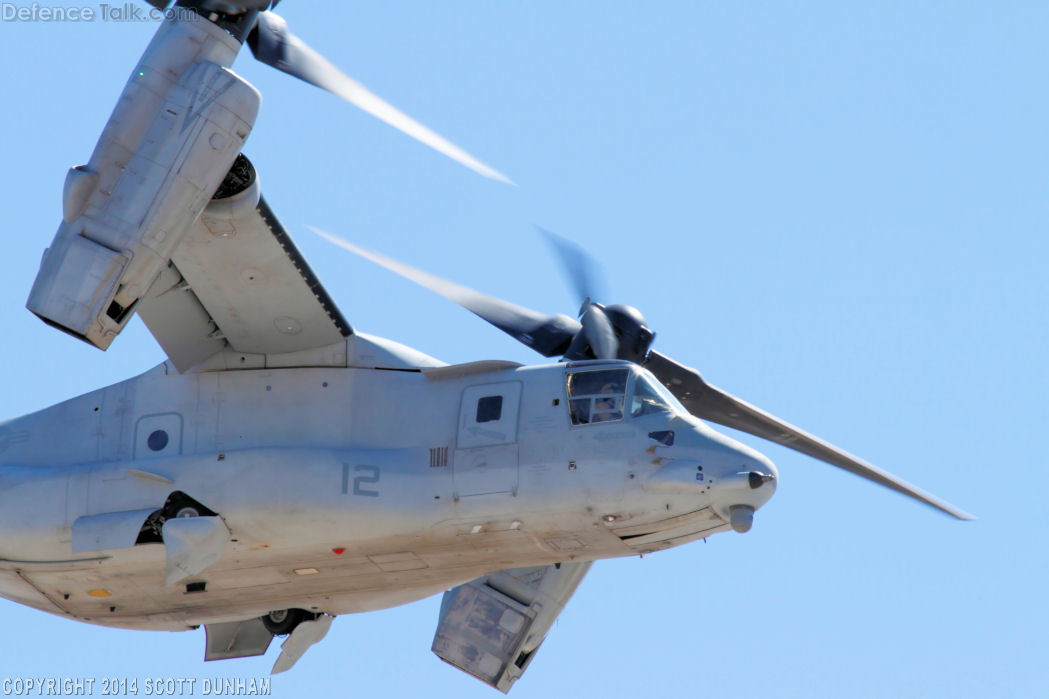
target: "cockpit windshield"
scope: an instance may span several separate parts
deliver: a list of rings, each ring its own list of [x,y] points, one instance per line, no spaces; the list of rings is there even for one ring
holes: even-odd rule
[[[629,410],[630,418],[654,414],[671,414],[679,412],[687,412],[674,397],[647,372],[642,369],[623,368],[582,369],[570,372],[567,377],[567,389],[572,425],[582,425],[621,420]],[[636,378],[630,382],[632,374]],[[629,403],[625,399],[630,395]]]
[[[567,385],[571,418],[574,425],[589,424],[623,419],[626,390],[630,372],[625,368],[573,372],[569,374]]]
[[[631,402],[631,416],[636,417],[656,413],[670,413],[674,410],[664,396],[665,390],[648,377],[642,374],[637,376]]]

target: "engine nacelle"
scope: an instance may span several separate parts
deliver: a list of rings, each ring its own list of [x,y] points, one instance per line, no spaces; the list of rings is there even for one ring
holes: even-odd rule
[[[44,320],[105,350],[130,319],[136,302],[147,292],[232,166],[254,124],[261,100],[258,90],[228,69],[241,44],[225,31],[200,17],[179,15],[164,21],[128,82],[87,165],[70,169],[63,194],[63,221],[45,255],[26,306]]]
[[[568,562],[554,565],[502,571],[473,580],[446,592],[442,600],[439,622],[431,650],[440,658],[505,693],[527,668],[551,627],[591,566],[592,562]]]

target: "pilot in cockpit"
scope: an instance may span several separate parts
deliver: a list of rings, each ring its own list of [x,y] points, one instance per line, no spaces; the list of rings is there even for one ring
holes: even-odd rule
[[[587,370],[571,373],[568,378],[568,394],[570,406],[570,413],[573,425],[580,425],[619,420],[623,419],[625,396],[629,373],[626,368]]]
[[[616,387],[610,383],[605,383],[601,388],[599,392],[599,396],[595,398],[591,422],[600,422],[622,418],[622,412],[617,409],[617,405],[618,399],[616,395]]]

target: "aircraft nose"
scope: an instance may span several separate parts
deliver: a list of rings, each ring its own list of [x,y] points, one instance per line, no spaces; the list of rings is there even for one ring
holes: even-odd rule
[[[734,531],[744,533],[752,529],[754,512],[770,500],[774,493],[778,480],[778,471],[772,462],[765,456],[748,449],[741,453],[741,463],[734,468],[727,469],[713,484],[711,495],[714,502],[714,510],[722,517],[727,520]]]
[[[773,491],[778,481],[778,470],[775,466],[772,461],[762,454],[758,453],[750,456],[752,460],[751,469],[748,473],[748,484],[750,488],[756,490],[767,484],[771,484]]]
[[[703,496],[717,515],[730,524],[735,531],[743,533],[751,528],[755,511],[769,501],[776,490],[778,471],[773,463],[764,455],[742,444],[718,434],[716,447],[684,458],[670,459],[646,480],[645,487],[650,490],[678,493],[694,492]]]

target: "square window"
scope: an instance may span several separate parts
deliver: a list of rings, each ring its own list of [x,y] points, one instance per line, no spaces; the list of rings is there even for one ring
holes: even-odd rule
[[[573,399],[569,401],[571,418],[574,425],[587,424],[590,422],[590,398],[583,398],[581,399]]]
[[[479,423],[498,421],[501,417],[501,411],[503,398],[500,394],[499,396],[489,396],[480,398],[478,402],[476,416],[476,422]]]

